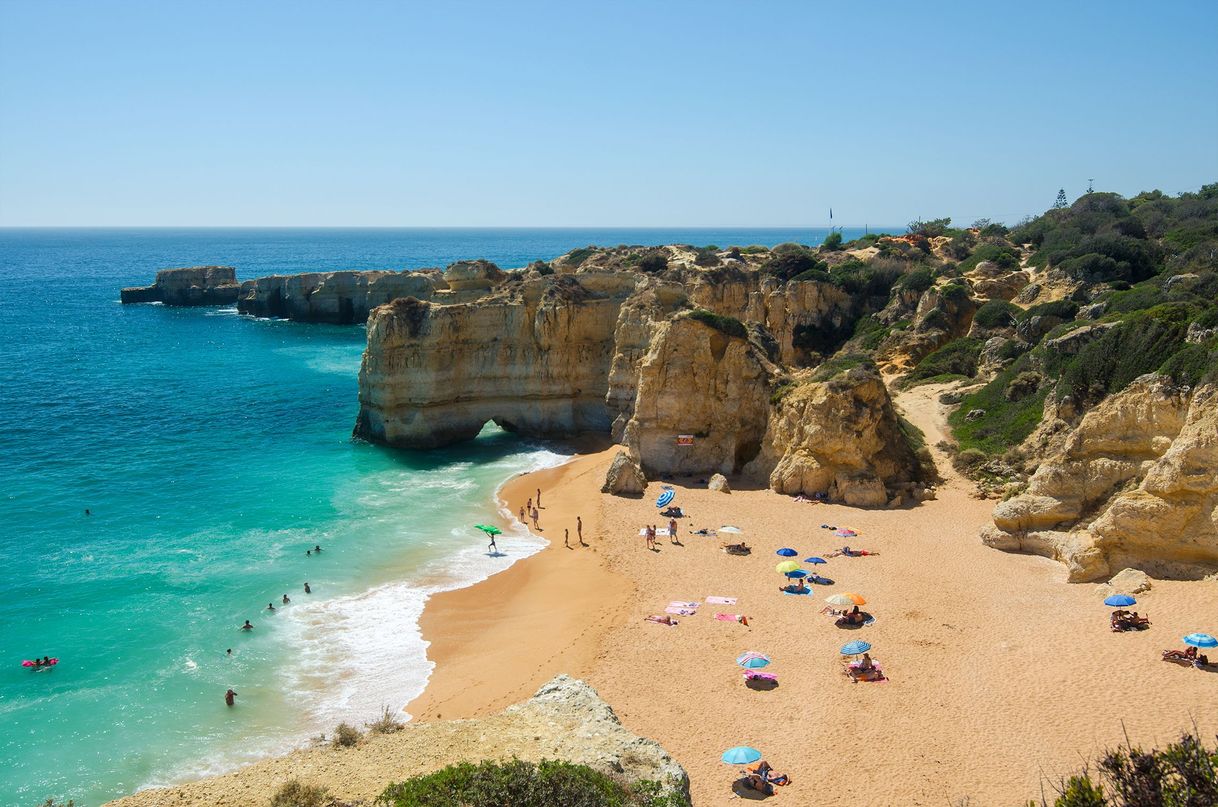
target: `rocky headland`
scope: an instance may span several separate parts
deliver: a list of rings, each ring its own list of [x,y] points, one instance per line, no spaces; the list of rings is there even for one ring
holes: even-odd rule
[[[235,268],[226,266],[200,266],[193,267],[166,269],[157,272],[154,282],[151,286],[122,288],[121,293],[121,302],[126,304],[159,302],[171,306],[206,306],[231,304],[237,300],[239,286],[236,280]]]
[[[585,765],[631,784],[641,781],[657,782],[662,791],[689,798],[688,774],[659,744],[625,730],[612,708],[582,681],[561,674],[542,686],[532,698],[493,715],[477,719],[406,723],[395,731],[368,734],[352,747],[319,747],[249,765],[236,772],[169,788],[150,789],[110,803],[110,807],[153,807],[170,803],[182,807],[244,807],[269,804],[277,790],[292,779],[327,789],[335,799],[368,805],[393,782],[462,762],[516,758],[532,762],[554,759]]]

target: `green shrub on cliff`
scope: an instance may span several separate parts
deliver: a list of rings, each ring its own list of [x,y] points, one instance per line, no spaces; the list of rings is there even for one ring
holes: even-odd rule
[[[294,778],[284,783],[275,793],[269,803],[269,807],[327,807],[333,803],[326,788],[319,786],[305,784]]]
[[[1000,328],[1013,326],[1021,309],[1006,300],[995,299],[986,302],[978,308],[974,316],[974,322],[978,325],[985,328]]]
[[[762,272],[771,275],[784,282],[789,281],[804,273],[815,270],[823,273],[826,269],[826,265],[816,257],[815,253],[805,247],[795,244],[781,244],[775,247],[770,258],[761,268]]]
[[[566,807],[689,807],[687,799],[653,782],[625,783],[586,766],[551,759],[535,763],[515,759],[508,762],[461,763],[389,786],[376,801],[385,807],[507,807],[552,807],[557,804]]]
[[[741,338],[747,338],[748,334],[747,328],[740,320],[733,317],[719,315],[704,309],[695,309],[689,312],[688,317],[711,327],[729,336]]]
[[[970,338],[959,338],[948,343],[924,357],[903,380],[904,385],[910,386],[922,381],[941,376],[955,376],[972,377],[976,374],[979,354],[982,346],[981,340]]]

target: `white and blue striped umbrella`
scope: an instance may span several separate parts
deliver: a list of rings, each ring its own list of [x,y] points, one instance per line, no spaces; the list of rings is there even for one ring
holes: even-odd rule
[[[1218,639],[1211,635],[1203,633],[1192,633],[1183,638],[1185,644],[1201,648],[1208,648],[1218,646]]]

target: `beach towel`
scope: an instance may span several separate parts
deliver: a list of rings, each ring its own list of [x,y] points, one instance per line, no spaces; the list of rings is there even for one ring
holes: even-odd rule
[[[668,604],[672,607],[678,607],[683,608],[696,609],[700,607],[700,603],[695,601],[672,601]]]
[[[705,600],[707,604],[714,604],[733,605],[737,603],[737,598],[735,597],[708,596]]]
[[[675,615],[688,616],[696,615],[696,609],[683,608],[672,606],[670,606],[665,609],[666,613]]]
[[[740,615],[724,613],[716,613],[715,619],[719,621],[727,621],[736,622],[740,621]]]
[[[784,589],[782,593],[789,595],[796,596],[800,596],[807,595],[811,593],[811,589],[806,589],[802,591],[788,591]]]

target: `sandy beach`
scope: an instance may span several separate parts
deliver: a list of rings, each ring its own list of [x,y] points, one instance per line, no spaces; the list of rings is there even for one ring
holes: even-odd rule
[[[661,742],[690,773],[695,805],[717,805],[731,800],[734,769],[718,761],[722,749],[739,744],[756,745],[776,768],[794,778],[774,799],[790,803],[916,805],[1021,803],[1125,736],[1147,745],[1169,742],[1196,723],[1204,736],[1218,731],[1218,675],[1174,666],[1158,657],[1189,631],[1213,631],[1218,614],[1218,582],[1156,581],[1137,606],[1154,624],[1136,635],[1109,632],[1105,585],[1066,583],[1064,568],[1044,558],[1008,554],[985,548],[977,537],[993,506],[935,457],[947,479],[935,501],[892,511],[796,502],[763,489],[735,489],[728,495],[708,491],[695,479],[670,480],[688,517],[680,521],[680,546],[662,536],[656,552],[648,551],[638,527],[660,521],[653,503],[661,483],[652,481],[645,499],[616,498],[598,493],[613,448],[508,483],[502,495],[513,510],[539,487],[544,491],[543,529],[552,546],[483,584],[433,598],[422,621],[437,667],[425,694],[408,708],[421,719],[480,716],[525,696],[552,674],[566,671],[586,679],[612,704],[628,729]],[[836,582],[804,597],[780,593],[776,550],[789,545],[803,557],[826,554],[844,544],[881,553],[877,557],[833,558],[816,570]],[[891,681],[853,684],[842,674],[839,646],[853,639],[867,640]],[[876,622],[857,630],[842,629],[820,612],[825,595],[846,591],[862,593]],[[938,388],[927,386],[901,395],[897,402],[933,444],[941,439]],[[771,654],[779,686],[769,692],[747,689],[733,659],[748,649]],[[705,605],[673,629],[643,621],[676,599],[703,602],[708,595],[738,597],[736,606]],[[719,538],[691,535],[690,530],[739,525],[754,554],[739,558],[722,553]],[[560,527],[582,512],[591,549],[564,550]],[[751,626],[715,620],[716,612],[746,614]],[[857,538],[838,539],[820,525],[854,528]]]
[[[584,445],[567,465],[513,478],[499,493],[512,512],[542,489],[541,533],[551,542],[546,549],[475,586],[434,596],[425,609],[421,627],[436,667],[425,692],[407,707],[419,730],[376,739],[352,751],[311,750],[249,766],[228,776],[123,800],[126,805],[242,803],[300,772],[344,798],[371,798],[388,780],[459,760],[517,753],[530,757],[562,753],[517,742],[511,750],[451,739],[475,724],[449,723],[456,718],[486,717],[527,698],[547,679],[564,672],[585,679],[609,702],[629,731],[659,741],[689,773],[695,806],[728,804],[737,769],[718,761],[723,749],[752,745],[793,782],[773,797],[774,803],[837,805],[1022,805],[1124,738],[1149,746],[1168,743],[1194,726],[1211,738],[1218,729],[1218,675],[1162,662],[1159,654],[1190,631],[1213,631],[1218,617],[1218,581],[1157,581],[1136,607],[1154,623],[1147,632],[1118,634],[1108,630],[1107,585],[1066,583],[1064,567],[1047,559],[988,550],[977,537],[992,508],[937,455],[945,480],[935,500],[900,510],[864,510],[794,501],[765,489],[734,488],[730,494],[709,491],[698,478],[653,481],[642,499],[601,495],[603,475],[617,447]],[[827,555],[845,544],[879,555],[831,559],[814,570],[835,582],[804,597],[781,593],[777,549],[791,546],[803,557]],[[675,544],[662,534],[654,552],[637,533],[643,524],[663,524],[653,503],[663,484],[672,484],[685,517]],[[933,445],[943,436],[936,386],[904,392],[897,402]],[[853,684],[842,672],[841,645],[856,638],[869,642],[889,681]],[[821,611],[826,595],[859,592],[876,621],[859,629],[842,629]],[[747,688],[734,659],[749,649],[769,654],[780,685],[768,691]],[[691,530],[737,524],[753,554],[739,558],[720,551],[725,538],[694,535]],[[672,628],[644,621],[677,600],[703,603]],[[842,539],[820,525],[853,528],[859,536]],[[714,619],[719,612],[746,615],[750,625]],[[706,604],[707,596],[738,598],[735,605]],[[575,517],[583,516],[585,546],[578,546]],[[571,529],[571,550],[563,545],[563,528]]]

